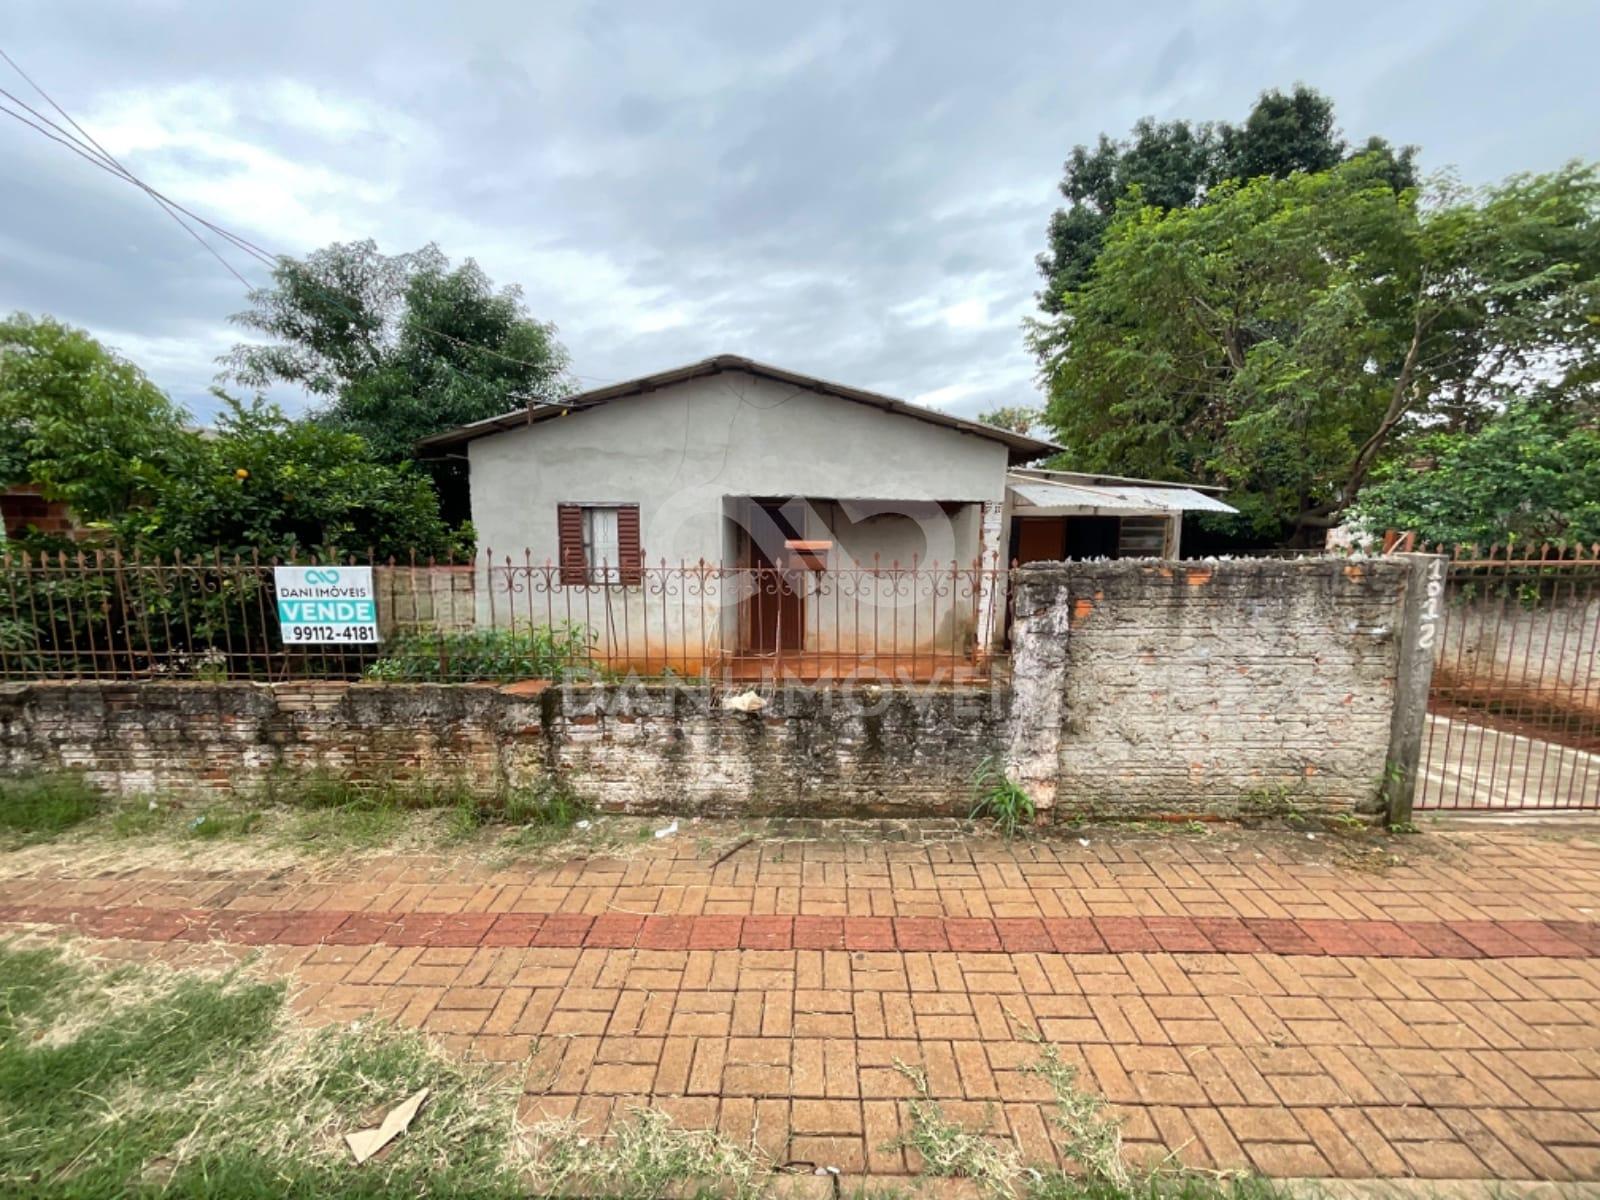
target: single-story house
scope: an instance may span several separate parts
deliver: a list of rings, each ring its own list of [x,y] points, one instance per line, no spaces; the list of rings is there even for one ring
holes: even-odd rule
[[[1160,497],[1115,496],[1103,483],[1026,468],[1060,448],[1032,437],[737,356],[724,355],[469,424],[422,440],[421,452],[467,459],[473,524],[492,565],[478,601],[479,624],[583,628],[612,665],[697,672],[712,666],[763,670],[775,659],[818,675],[853,672],[863,664],[912,662],[918,676],[930,665],[978,664],[1004,640],[1003,591],[1007,560],[1045,546],[1150,551],[1132,532],[1153,516],[1172,526],[1183,508],[1219,505],[1196,489],[1164,488]],[[1009,520],[1012,502],[1029,522],[1063,521],[1072,532],[1050,542],[1043,524],[1029,524],[1021,546]],[[1105,520],[1122,523],[1108,543]]]

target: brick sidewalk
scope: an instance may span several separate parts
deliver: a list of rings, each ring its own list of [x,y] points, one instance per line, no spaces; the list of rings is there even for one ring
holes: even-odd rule
[[[586,858],[546,867],[497,870],[461,856],[393,857],[267,872],[115,870],[87,861],[18,872],[0,860],[0,922],[74,929],[128,952],[180,958],[213,942],[263,946],[302,986],[296,1004],[319,1021],[383,1013],[525,1074],[525,1115],[577,1115],[598,1127],[640,1102],[759,1143],[774,1158],[881,1174],[916,1172],[915,1155],[892,1147],[906,1122],[909,1085],[894,1063],[921,1065],[948,1116],[1016,1138],[1032,1160],[1051,1161],[1050,1093],[1026,1067],[1038,1053],[1019,1033],[1042,1034],[1121,1115],[1132,1153],[1290,1176],[1600,1179],[1600,842],[1498,829],[1403,839],[1398,863],[1361,862],[1301,835],[1154,839],[1092,833],[1088,843],[762,841],[701,849],[685,837],[626,858]]]

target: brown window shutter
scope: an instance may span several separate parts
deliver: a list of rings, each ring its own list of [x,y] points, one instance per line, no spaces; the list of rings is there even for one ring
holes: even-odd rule
[[[558,504],[557,509],[559,577],[563,586],[578,586],[588,582],[583,543],[583,523],[581,506],[574,504]]]
[[[637,504],[619,507],[617,517],[619,552],[619,574],[623,585],[636,585],[642,582],[644,566],[640,530],[640,512]]]

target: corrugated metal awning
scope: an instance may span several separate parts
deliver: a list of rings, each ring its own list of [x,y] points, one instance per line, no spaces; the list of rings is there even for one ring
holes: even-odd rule
[[[1178,511],[1206,511],[1232,514],[1238,511],[1219,500],[1189,488],[1128,485],[1088,485],[1049,482],[1012,476],[1008,481],[1009,490],[1023,503],[1019,506],[1055,509],[1093,509],[1103,511],[1147,512]]]

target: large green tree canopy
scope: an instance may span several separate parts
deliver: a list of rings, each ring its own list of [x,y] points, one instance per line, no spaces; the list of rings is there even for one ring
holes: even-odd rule
[[[1218,185],[1197,208],[1168,208],[1147,203],[1138,190],[1118,208],[1088,279],[1060,296],[1060,314],[1034,325],[1032,339],[1049,390],[1047,418],[1077,468],[1222,484],[1259,536],[1282,537],[1337,523],[1374,467],[1408,435],[1479,428],[1515,398],[1536,388],[1569,402],[1595,385],[1600,267],[1600,178],[1591,166],[1519,178],[1474,194],[1442,186],[1428,194],[1394,189],[1386,159],[1360,157],[1330,170]]]
[[[243,385],[261,388],[277,383],[299,384],[318,400],[317,419],[362,436],[382,460],[407,460],[420,437],[504,412],[523,403],[555,399],[569,391],[567,356],[552,327],[526,314],[517,287],[496,288],[473,260],[454,268],[434,244],[409,254],[383,255],[371,240],[325,247],[301,260],[281,259],[270,286],[251,292],[248,308],[233,319],[266,340],[239,344],[223,361],[228,374]]]
[[[179,450],[186,414],[150,381],[139,368],[99,344],[87,333],[54,320],[18,313],[0,322],[0,453],[0,486],[37,485],[53,498],[63,500],[89,521],[108,520],[148,496],[167,474],[172,456]]]
[[[442,521],[431,481],[409,464],[378,462],[360,435],[288,418],[274,406],[220,396],[224,407],[213,428],[202,432],[185,424],[190,417],[135,367],[84,332],[51,319],[17,314],[0,324],[0,449],[0,485],[30,484],[69,504],[78,520],[128,548],[164,555],[254,552],[267,556],[309,551],[443,554],[458,540]]]
[[[1283,178],[1296,171],[1322,171],[1359,154],[1382,164],[1383,174],[1397,190],[1414,184],[1414,147],[1392,148],[1380,137],[1353,148],[1337,132],[1332,101],[1311,89],[1297,85],[1287,96],[1276,89],[1262,94],[1243,123],[1139,120],[1128,138],[1116,141],[1102,134],[1093,148],[1077,145],[1066,162],[1059,189],[1069,204],[1053,214],[1048,230],[1048,248],[1036,261],[1047,282],[1038,297],[1046,313],[1058,313],[1064,294],[1081,286],[1088,277],[1118,204],[1137,186],[1145,203],[1162,208],[1190,207],[1203,201],[1211,190],[1226,180],[1246,181],[1261,176]]]

